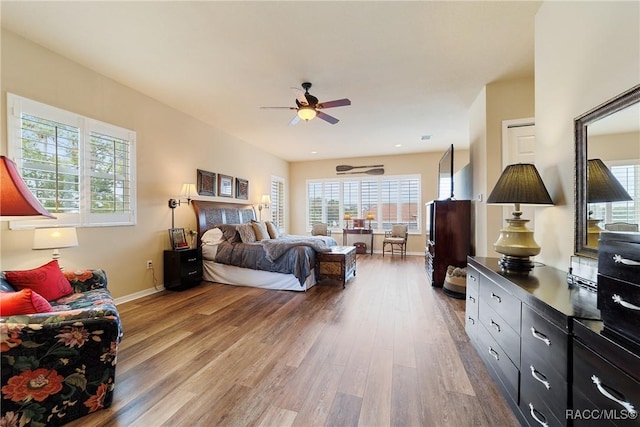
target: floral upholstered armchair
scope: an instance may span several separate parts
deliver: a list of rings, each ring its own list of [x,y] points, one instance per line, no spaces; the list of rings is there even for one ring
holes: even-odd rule
[[[117,351],[122,335],[121,323],[116,307],[108,290],[106,273],[102,270],[87,270],[74,272],[63,272],[72,292],[52,301],[34,298],[35,292],[16,286],[10,280],[10,272],[2,273],[0,280],[1,301],[8,301],[22,292],[28,294],[35,308],[27,314],[6,313],[11,310],[8,304],[0,303],[1,397],[1,414],[0,425],[15,426],[38,426],[61,425],[87,414],[110,406],[113,396]]]

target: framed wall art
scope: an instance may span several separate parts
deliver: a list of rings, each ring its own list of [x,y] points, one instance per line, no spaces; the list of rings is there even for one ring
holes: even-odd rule
[[[239,178],[236,178],[236,198],[239,199],[248,200],[249,190],[249,184],[248,180],[243,179]]]
[[[223,197],[233,197],[233,177],[226,175],[218,174],[218,196]]]
[[[172,250],[180,250],[189,249],[189,245],[186,239],[184,228],[173,228],[169,229],[169,233],[171,244]]]
[[[197,189],[198,195],[207,196],[216,196],[216,174],[212,172],[197,169]]]

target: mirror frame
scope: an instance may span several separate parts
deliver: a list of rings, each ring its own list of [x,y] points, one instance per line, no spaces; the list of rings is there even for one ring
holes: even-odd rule
[[[598,250],[587,246],[587,222],[588,214],[587,191],[587,127],[594,122],[626,108],[640,101],[640,84],[617,96],[574,119],[575,153],[575,247],[575,255],[593,258],[598,258]]]

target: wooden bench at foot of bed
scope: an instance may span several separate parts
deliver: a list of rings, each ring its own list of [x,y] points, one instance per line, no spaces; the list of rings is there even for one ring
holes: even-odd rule
[[[347,281],[356,275],[356,246],[333,246],[330,252],[318,252],[316,256],[316,268],[318,272],[318,281],[325,279],[331,279],[336,280],[342,283],[344,288]]]

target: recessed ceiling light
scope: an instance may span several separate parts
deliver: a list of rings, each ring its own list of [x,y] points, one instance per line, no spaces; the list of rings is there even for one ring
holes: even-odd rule
[[[431,139],[432,136],[430,135],[424,135],[419,138],[423,141],[427,141]]]
[[[395,147],[400,147],[403,145],[401,144],[395,144]]]
[[[317,154],[317,151],[312,151],[311,154]]]

